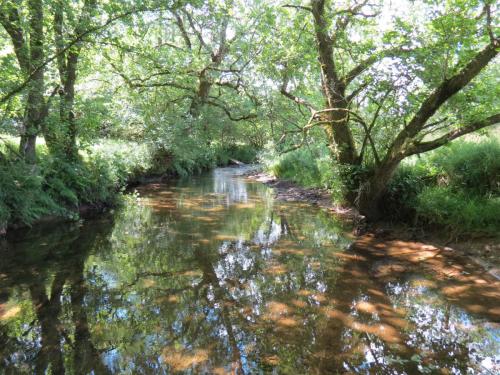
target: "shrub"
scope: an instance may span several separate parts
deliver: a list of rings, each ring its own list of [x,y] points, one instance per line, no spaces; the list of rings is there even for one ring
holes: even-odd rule
[[[422,163],[418,163],[414,165],[403,164],[398,168],[389,184],[387,191],[383,199],[384,203],[382,208],[384,215],[392,218],[410,220],[416,213],[415,209],[418,196],[426,186],[430,186],[436,184],[437,178],[437,171]]]
[[[0,165],[0,227],[4,227],[9,223],[16,222],[31,223],[41,216],[53,213],[61,213],[62,211],[50,194],[44,190],[44,182],[43,178],[36,169],[22,162],[10,162],[3,159]]]
[[[419,218],[427,223],[445,227],[454,231],[461,231],[472,233],[494,234],[500,232],[500,223],[498,218],[500,193],[500,143],[496,138],[480,142],[459,141],[430,153],[422,156],[412,164],[412,160],[400,166],[389,185],[388,191],[384,199],[384,213],[393,219],[412,219],[417,213]]]
[[[275,176],[280,178],[289,180],[306,187],[322,188],[327,189],[331,192],[333,199],[340,202],[343,199],[345,190],[353,176],[354,176],[360,171],[354,169],[344,170],[334,163],[326,146],[320,145],[316,145],[312,147],[298,149],[281,155],[277,154],[272,145],[268,145],[259,156],[260,162],[264,165],[264,169]]]
[[[112,205],[117,203],[118,192],[122,191],[128,184],[139,182],[144,175],[169,173],[183,176],[210,168],[220,164],[227,164],[230,157],[245,162],[251,162],[255,157],[256,152],[253,148],[243,145],[218,146],[205,143],[196,145],[187,139],[185,144],[166,151],[149,144],[114,140],[103,140],[81,152],[81,159],[73,162],[49,154],[42,141],[37,148],[39,159],[36,167],[23,163],[15,152],[16,146],[13,142],[0,144],[0,230],[11,223],[23,223],[29,225],[43,215],[55,215],[73,218],[78,217],[78,208],[82,205]]]

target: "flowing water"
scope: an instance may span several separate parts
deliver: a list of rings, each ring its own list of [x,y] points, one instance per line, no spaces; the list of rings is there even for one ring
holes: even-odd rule
[[[141,374],[183,373],[226,374],[335,374],[339,373],[402,374],[430,373],[447,374],[500,374],[500,300],[498,284],[475,270],[443,255],[426,257],[425,249],[414,249],[402,242],[365,244],[356,249],[343,226],[328,214],[309,205],[274,201],[272,191],[264,185],[248,182],[237,174],[243,170],[227,168],[181,182],[143,186],[117,211],[100,219],[12,234],[0,246],[0,373]],[[385,259],[392,250],[391,256],[424,259],[427,266],[404,267],[403,262]],[[382,257],[371,249],[387,251]]]

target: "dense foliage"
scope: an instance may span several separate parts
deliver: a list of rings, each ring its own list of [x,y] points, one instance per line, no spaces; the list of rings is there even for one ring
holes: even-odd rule
[[[497,196],[492,186],[498,182],[493,171],[496,145],[481,146],[481,155],[473,143],[462,153],[442,151],[425,158],[427,167],[441,170],[431,177],[420,161],[408,173],[407,160],[441,147],[462,136],[494,126],[499,120],[497,6],[493,1],[327,0],[208,0],[131,1],[3,0],[0,4],[0,130],[3,146],[0,152],[2,225],[19,221],[27,223],[47,213],[72,216],[82,204],[108,204],[121,188],[147,174],[176,174],[182,176],[236,160],[251,162],[260,151],[262,161],[276,174],[309,186],[329,188],[337,201],[357,206],[364,215],[377,220],[388,206],[405,217],[416,212],[422,220],[441,220],[444,225],[459,226],[458,214],[449,207],[432,205],[432,200],[447,193],[428,189],[452,189],[457,201],[493,203]],[[423,182],[409,183],[421,172]],[[449,183],[435,183],[438,174]],[[4,142],[15,137],[16,146]],[[448,209],[446,216],[434,214]]]

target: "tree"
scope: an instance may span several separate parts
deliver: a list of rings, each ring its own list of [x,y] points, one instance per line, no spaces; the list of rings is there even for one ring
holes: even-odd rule
[[[257,115],[247,106],[237,104],[248,100],[255,101],[255,96],[251,92],[251,87],[245,74],[259,48],[255,45],[256,35],[254,28],[261,20],[247,17],[246,12],[253,12],[253,7],[233,0],[228,1],[192,3],[182,6],[177,4],[164,11],[155,12],[149,20],[136,20],[141,26],[138,30],[119,38],[113,33],[109,38],[109,43],[115,48],[109,51],[107,57],[115,73],[123,79],[129,88],[140,92],[161,90],[166,106],[181,106],[186,116],[196,120],[200,120],[203,111],[208,106],[219,111],[232,122],[254,119]],[[247,107],[237,111],[230,107]]]
[[[45,86],[44,79],[44,43],[45,39],[44,28],[44,12],[42,0],[30,0],[27,2],[28,22],[22,22],[22,15],[17,1],[3,1],[0,8],[0,22],[10,37],[21,72],[24,77],[31,77],[28,87],[23,122],[23,130],[20,141],[19,150],[21,155],[30,163],[34,163],[36,158],[36,138],[44,123],[47,113],[47,103],[44,97]]]
[[[442,9],[436,5],[430,8],[434,17],[428,23],[422,34],[416,34],[413,25],[401,19],[396,20],[396,29],[384,33],[379,41],[373,34],[377,29],[374,19],[380,15],[380,2],[377,6],[365,0],[350,2],[348,6],[332,5],[326,0],[311,0],[309,6],[288,4],[284,7],[310,13],[321,75],[321,88],[324,104],[320,109],[288,90],[288,75],[281,86],[281,94],[312,111],[310,120],[300,131],[305,135],[313,126],[323,126],[332,156],[349,181],[345,196],[349,202],[357,205],[362,213],[371,218],[379,217],[379,204],[398,165],[404,158],[440,147],[454,139],[477,130],[500,122],[499,108],[490,108],[485,114],[473,113],[468,116],[458,114],[456,104],[451,101],[457,93],[463,92],[497,55],[500,41],[493,33],[491,6],[486,2],[482,8],[451,1]],[[436,68],[428,59],[444,58],[443,75],[437,78],[434,72]],[[392,64],[400,76],[410,77],[404,83],[398,82],[399,77],[382,72],[385,64],[386,69]],[[417,93],[407,90],[410,82]],[[403,103],[402,109],[397,112],[394,107]],[[457,31],[456,35],[449,36],[450,30]],[[473,34],[480,40],[471,39]]]
[[[60,122],[63,128],[63,140],[58,145],[69,159],[76,159],[78,150],[76,142],[77,134],[77,126],[75,120],[74,108],[75,100],[75,85],[77,77],[78,62],[84,41],[78,37],[91,27],[97,5],[96,0],[84,0],[80,15],[74,25],[68,25],[68,19],[74,18],[74,14],[65,17],[65,13],[70,12],[70,7],[66,6],[63,0],[57,0],[52,4],[54,39],[54,44],[56,48],[57,64],[60,82],[60,87],[58,91],[60,98]],[[70,38],[65,37],[64,30],[70,29]],[[74,41],[78,41],[69,47],[67,45],[68,41]]]

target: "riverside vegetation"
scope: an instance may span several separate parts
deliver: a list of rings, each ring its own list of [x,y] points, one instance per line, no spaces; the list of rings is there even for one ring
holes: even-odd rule
[[[228,163],[232,159],[248,162],[259,160],[270,173],[306,186],[330,189],[333,201],[355,207],[370,220],[388,219],[437,226],[465,235],[496,235],[500,228],[500,149],[498,131],[500,90],[497,57],[499,49],[497,4],[490,1],[403,2],[396,4],[386,1],[249,1],[128,1],[2,0],[0,7],[0,134],[0,228],[3,233],[9,225],[30,224],[47,215],[77,219],[81,208],[113,206],[126,186],[136,184],[149,176],[183,176]]]
[[[489,374],[500,373],[500,165],[499,4],[487,0],[0,0],[0,374],[23,374]]]

